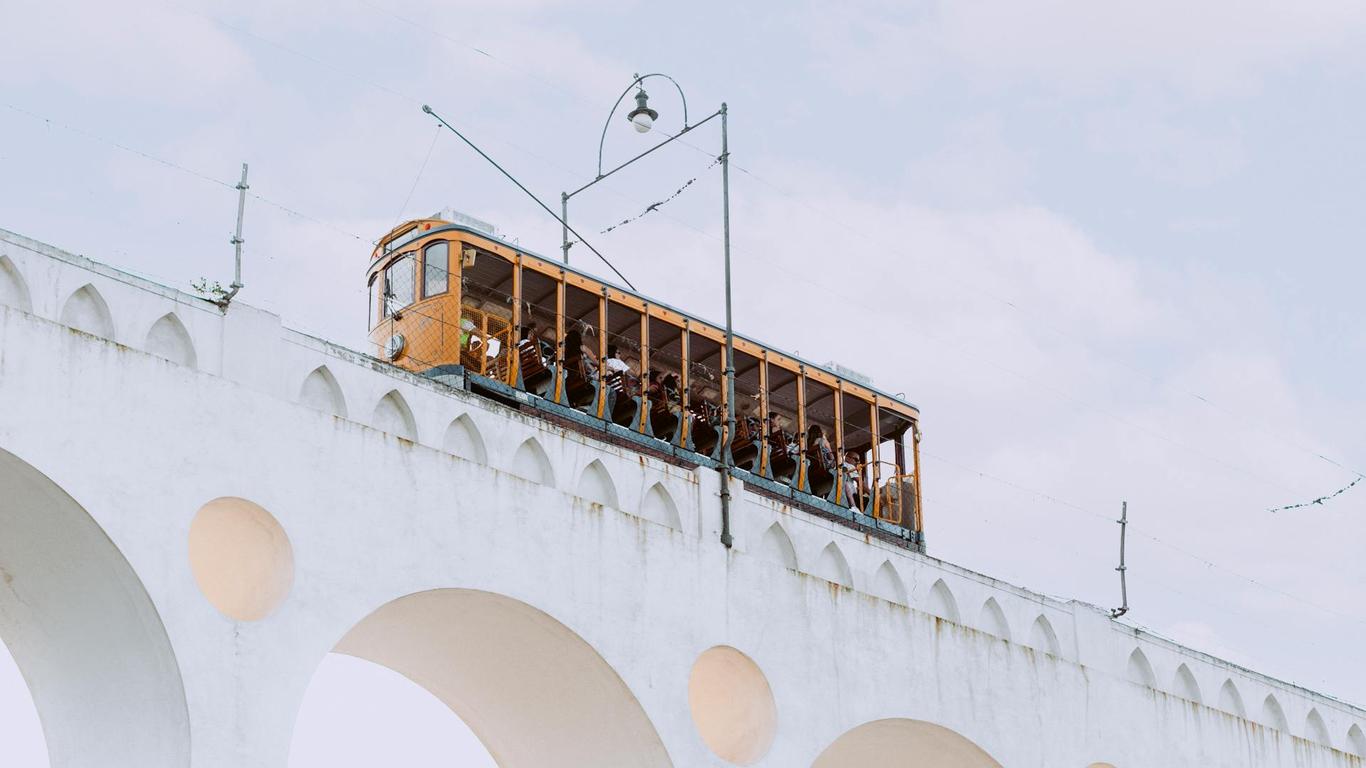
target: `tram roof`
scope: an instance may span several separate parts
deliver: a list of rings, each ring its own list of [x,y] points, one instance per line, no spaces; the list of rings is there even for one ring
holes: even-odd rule
[[[511,243],[500,237],[470,226],[437,219],[414,219],[394,228],[385,239],[390,241],[393,233],[404,231],[410,226],[425,221],[444,221],[441,225],[433,227],[411,241],[441,232],[457,231],[490,241],[517,253],[528,255],[585,278],[601,283],[646,302],[684,316],[694,318],[716,328],[724,329],[724,324],[719,324],[645,295],[635,290],[599,276],[571,266],[557,259],[552,259],[518,244]],[[902,396],[890,393],[875,386],[854,380],[824,364],[816,363],[771,344],[748,336],[737,331],[734,336],[755,345],[766,348],[839,379],[849,381],[878,395],[903,404],[919,413],[920,408]],[[389,254],[382,252],[382,246],[377,246],[375,250],[381,254],[372,259],[366,271]]]

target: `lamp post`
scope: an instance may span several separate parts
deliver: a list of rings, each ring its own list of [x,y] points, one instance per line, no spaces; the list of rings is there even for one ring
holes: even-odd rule
[[[731,443],[736,428],[735,393],[734,338],[732,319],[728,129],[727,105],[723,102],[717,110],[693,125],[689,123],[686,97],[681,87],[672,77],[662,73],[651,73],[644,75],[637,74],[613,105],[600,137],[596,178],[571,192],[562,192],[562,251],[564,264],[568,264],[570,247],[568,217],[568,203],[570,199],[619,171],[718,117],[721,124],[721,149],[720,160],[723,184],[723,231],[725,306],[725,338],[724,367],[726,411],[726,425],[721,448],[721,505],[722,519],[721,542],[727,549],[733,545],[730,522]],[[643,134],[651,131],[659,113],[648,105],[649,98],[643,83],[650,78],[662,78],[673,85],[679,96],[682,107],[683,126],[682,130],[607,171],[603,171],[603,151],[607,132],[623,100],[634,88],[636,107],[625,116],[636,131]]]

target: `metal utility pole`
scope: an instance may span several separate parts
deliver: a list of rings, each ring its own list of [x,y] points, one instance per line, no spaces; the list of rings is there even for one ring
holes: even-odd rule
[[[241,179],[235,188],[239,191],[235,233],[230,242],[234,245],[235,253],[235,266],[234,279],[227,292],[216,303],[221,307],[226,307],[240,290],[243,286],[241,273],[242,251],[243,238],[242,232],[246,191],[250,188],[247,184],[248,164],[243,162]]]
[[[1119,565],[1116,569],[1120,575],[1122,602],[1121,607],[1111,610],[1111,618],[1119,618],[1128,612],[1129,608],[1127,600],[1127,586],[1125,558],[1125,548],[1127,524],[1127,500],[1122,505],[1121,518],[1117,521],[1121,527],[1120,548],[1120,560]]]

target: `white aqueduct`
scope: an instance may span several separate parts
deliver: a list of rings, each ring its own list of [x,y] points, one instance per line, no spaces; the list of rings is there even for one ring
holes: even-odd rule
[[[282,326],[278,317],[237,302],[228,309],[0,230],[0,632],[29,684],[54,766],[284,768],[297,711],[318,663],[334,650],[396,669],[451,706],[506,768],[753,765],[778,768],[1047,767],[1362,766],[1366,712],[1116,623],[1091,605],[1057,601],[880,541],[746,492],[737,481],[736,546],[718,546],[718,475],[688,470],[599,442]]]

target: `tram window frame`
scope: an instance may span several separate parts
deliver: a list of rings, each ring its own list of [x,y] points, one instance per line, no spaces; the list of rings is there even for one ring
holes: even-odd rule
[[[376,301],[377,296],[376,287],[379,282],[379,272],[376,272],[371,275],[367,284],[367,314],[368,328],[373,329],[379,325],[381,318],[376,317],[375,309],[378,302],[382,307],[382,295],[379,295],[380,301]]]
[[[445,240],[439,240],[422,247],[422,265],[421,274],[422,278],[421,293],[421,298],[425,299],[450,293],[450,242]],[[433,252],[438,250],[444,251],[445,266],[438,269],[443,275],[442,289],[434,292],[428,288],[433,284],[432,276],[433,268],[430,260]]]
[[[384,293],[383,312],[382,319],[386,319],[415,303],[417,299],[417,287],[416,282],[417,274],[416,253],[410,252],[399,256],[388,263],[383,267]],[[408,292],[409,299],[400,305],[399,298],[394,290],[395,283],[393,276],[395,268],[402,263],[406,263],[409,269]]]

